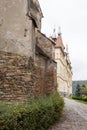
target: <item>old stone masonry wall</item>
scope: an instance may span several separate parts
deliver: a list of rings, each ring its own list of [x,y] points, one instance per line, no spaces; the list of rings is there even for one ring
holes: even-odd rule
[[[41,22],[42,14],[38,0],[27,0],[23,1],[13,0],[15,1],[9,0],[0,0],[0,100],[7,101],[26,101],[31,97],[55,92],[56,90],[56,63],[54,60],[54,43],[50,40],[44,35],[40,32],[41,26]],[[36,11],[36,16],[35,14]]]
[[[33,73],[34,69],[33,62],[31,58],[27,58],[24,56],[22,56],[15,54],[3,52],[0,52],[0,99],[3,100],[8,101],[15,100],[13,101],[18,100],[22,100],[20,101],[26,100],[26,98],[32,95],[34,91],[34,81],[36,78]]]
[[[36,96],[41,95],[46,93],[55,92],[54,83],[54,69],[50,68],[48,72],[44,75],[44,68],[40,66],[35,65],[33,60],[32,57],[28,58],[24,56],[21,56],[16,54],[4,52],[0,52],[0,100],[7,101],[27,101],[32,95],[33,97]]]

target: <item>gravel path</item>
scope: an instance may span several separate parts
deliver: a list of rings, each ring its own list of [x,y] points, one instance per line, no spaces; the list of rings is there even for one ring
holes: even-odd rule
[[[60,121],[61,122],[57,123],[48,130],[87,130],[87,105],[80,103],[76,102],[76,101],[65,98],[64,101],[65,99],[65,108],[63,116]]]

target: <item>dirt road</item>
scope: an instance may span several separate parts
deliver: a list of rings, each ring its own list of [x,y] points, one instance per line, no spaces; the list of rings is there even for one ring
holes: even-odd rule
[[[65,99],[65,107],[63,116],[60,121],[61,122],[57,123],[51,128],[48,130],[87,130],[87,105],[80,103],[76,102],[76,101],[65,98],[64,101]]]

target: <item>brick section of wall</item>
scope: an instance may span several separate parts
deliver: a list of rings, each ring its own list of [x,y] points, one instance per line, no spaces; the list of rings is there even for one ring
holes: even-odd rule
[[[35,72],[34,72],[37,77],[37,79],[35,81],[34,96],[42,95],[45,94],[44,87],[45,87],[44,76],[44,69],[38,66],[37,66],[35,70]]]
[[[56,63],[51,61],[48,65],[47,69],[48,69],[46,73],[45,80],[45,81],[47,84],[46,88],[46,92],[49,93],[57,91],[57,82],[56,69]]]
[[[42,88],[42,92],[40,93],[44,94],[42,93],[46,94],[53,93],[56,91],[57,91],[57,77],[56,73],[57,75],[56,70],[56,66],[57,64],[51,60],[47,59],[49,58],[44,57],[39,54],[40,55],[36,55],[35,61],[36,59],[35,63],[36,63],[38,67],[39,65],[41,69],[40,73],[38,70],[38,80],[37,84],[41,85],[40,88]]]

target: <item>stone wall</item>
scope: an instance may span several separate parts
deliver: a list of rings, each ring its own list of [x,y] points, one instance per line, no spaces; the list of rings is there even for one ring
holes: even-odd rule
[[[27,0],[28,2],[28,15],[33,18],[34,22],[35,21],[36,26],[40,31],[41,29],[41,19],[43,16],[40,6],[38,0]]]
[[[40,63],[42,63],[42,65],[36,63],[36,65],[31,57],[30,58],[23,56],[22,56],[15,54],[3,52],[0,52],[0,100],[9,101],[24,101],[28,100],[31,96],[36,96],[48,93],[51,93],[55,91],[56,89],[56,80],[55,80],[56,74],[56,72],[54,76],[54,69],[52,69],[53,63],[50,63],[49,68],[48,66],[47,71],[45,71],[45,67],[44,62],[45,60],[39,56],[39,60],[41,59]],[[54,84],[54,80],[55,82]]]
[[[28,0],[13,0],[15,1],[9,0],[0,0],[0,100],[9,101],[25,101],[32,96],[36,96],[44,94],[52,93],[56,91],[56,64],[54,60],[54,52],[55,54],[54,45],[55,43],[53,42],[38,30],[40,30],[42,14],[38,1],[39,0],[32,0],[34,1]],[[37,51],[35,47],[39,44],[40,50]],[[35,10],[37,11],[36,16],[35,14]],[[31,6],[34,5],[36,6]]]
[[[12,101],[12,100],[16,101],[17,100],[23,101],[27,99],[29,97],[34,93],[34,80],[37,78],[34,75],[33,70],[34,72],[34,68],[32,60],[23,56],[23,57],[19,55],[10,53],[2,52],[0,52],[0,100]]]
[[[47,55],[53,59],[55,59],[55,43],[53,42],[43,34],[39,31],[37,31],[37,41],[36,41],[38,45],[42,48]]]

